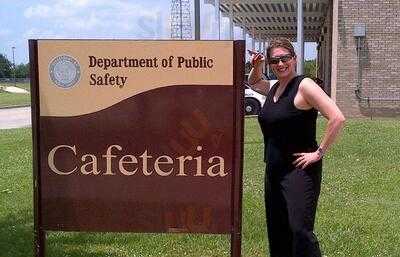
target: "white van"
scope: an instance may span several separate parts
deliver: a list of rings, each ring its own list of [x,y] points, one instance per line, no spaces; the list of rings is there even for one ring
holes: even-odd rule
[[[265,101],[266,97],[263,95],[251,89],[247,83],[245,83],[245,115],[258,115]],[[271,88],[277,81],[278,80],[269,80]]]

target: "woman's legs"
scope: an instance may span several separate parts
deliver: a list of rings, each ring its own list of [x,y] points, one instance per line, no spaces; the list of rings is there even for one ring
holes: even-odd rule
[[[270,257],[291,257],[291,247],[288,247],[289,242],[291,242],[291,233],[289,227],[286,204],[282,191],[279,184],[279,179],[277,178],[267,177],[265,185],[265,196],[266,218],[268,236]]]
[[[297,169],[280,176],[273,175],[267,173],[265,184],[265,200],[269,248],[271,257],[320,257],[321,255],[317,239],[313,232],[315,216],[320,189],[321,179],[321,163],[316,163],[311,170],[306,171]]]
[[[320,163],[318,163],[309,170],[303,171],[305,170],[296,169],[286,175],[281,182],[283,192],[286,203],[288,220],[292,236],[292,257],[321,257],[318,240],[313,232],[315,217],[321,182],[321,170]]]

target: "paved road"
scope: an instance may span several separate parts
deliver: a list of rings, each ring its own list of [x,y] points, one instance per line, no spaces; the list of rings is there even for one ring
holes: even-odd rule
[[[31,108],[29,107],[22,107],[18,108],[10,108],[0,109],[0,129],[7,129],[16,128],[27,127],[31,126]]]

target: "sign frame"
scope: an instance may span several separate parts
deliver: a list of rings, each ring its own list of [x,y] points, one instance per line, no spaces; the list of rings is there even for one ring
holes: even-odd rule
[[[233,96],[232,94],[234,107],[233,114],[233,130],[232,169],[231,192],[231,230],[230,234],[231,238],[231,257],[237,257],[241,256],[242,207],[242,181],[243,159],[244,109],[244,95],[243,78],[244,80],[245,41],[241,40],[229,41],[233,43]],[[43,227],[42,206],[42,193],[40,159],[41,148],[40,141],[41,136],[40,129],[40,106],[39,89],[38,40],[33,38],[29,42],[30,74],[31,74],[31,101],[33,156],[33,186],[34,216],[34,257],[45,257],[46,247],[46,231]],[[114,40],[93,39],[93,41],[114,41]],[[134,42],[139,40],[116,40],[115,41],[130,41]],[[141,41],[153,41],[151,40],[140,40]],[[168,42],[174,40],[164,40]],[[84,41],[92,41],[90,39]]]

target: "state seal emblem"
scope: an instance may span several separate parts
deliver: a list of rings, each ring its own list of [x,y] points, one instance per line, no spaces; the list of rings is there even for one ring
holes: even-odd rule
[[[67,55],[61,55],[54,58],[51,62],[49,68],[49,72],[51,81],[57,86],[66,89],[73,87],[79,80],[81,75],[80,66],[78,62],[72,57]]]

